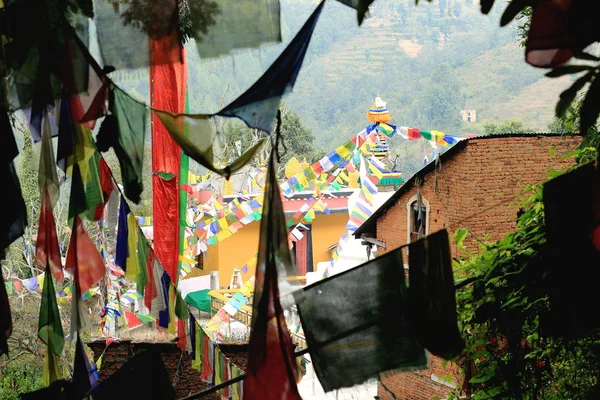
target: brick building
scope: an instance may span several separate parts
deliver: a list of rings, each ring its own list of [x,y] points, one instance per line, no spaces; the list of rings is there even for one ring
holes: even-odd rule
[[[354,233],[356,237],[371,237],[385,243],[385,248],[378,249],[380,255],[397,248],[421,236],[446,228],[451,235],[458,228],[467,228],[470,233],[465,242],[468,250],[479,251],[479,240],[497,240],[514,229],[519,205],[518,195],[530,184],[535,184],[547,179],[547,171],[551,169],[561,170],[573,165],[574,159],[562,157],[573,150],[580,141],[580,137],[566,137],[555,134],[502,134],[468,139],[461,141],[441,155],[438,163],[432,162],[413,176]],[[427,400],[437,397],[445,398],[452,388],[463,383],[458,367],[450,363],[443,369],[441,359],[432,356],[430,369],[396,374],[383,379],[386,391],[380,382],[377,393],[381,399],[391,399],[391,390],[398,399]],[[452,245],[452,254],[457,255],[457,249]],[[406,264],[408,254],[404,251]]]

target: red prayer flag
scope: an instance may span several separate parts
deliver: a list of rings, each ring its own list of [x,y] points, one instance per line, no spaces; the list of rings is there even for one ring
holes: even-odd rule
[[[111,177],[111,173],[110,169],[103,158],[100,158],[99,166],[100,180],[101,189],[102,191],[104,200],[103,204],[96,207],[94,217],[94,222],[102,219],[104,213],[104,209],[111,195],[112,191],[114,187]]]
[[[79,216],[75,216],[73,224],[73,228],[67,253],[66,261],[65,265],[66,269],[73,277],[74,282],[78,282],[81,292],[84,293],[88,290],[105,275],[106,269],[104,262],[101,256],[85,230],[82,221]]]
[[[126,322],[128,327],[131,328],[141,325],[142,323],[139,319],[134,313],[129,311],[125,311],[125,316]]]
[[[187,340],[186,325],[186,321],[185,321],[181,319],[177,319],[177,347],[183,350],[186,350]]]
[[[144,303],[148,310],[152,311],[152,300],[157,297],[158,293],[155,285],[154,274],[154,270],[155,256],[154,252],[152,248],[150,248],[146,265],[147,270],[148,278],[146,285],[144,288]]]
[[[410,140],[415,140],[421,138],[421,135],[419,129],[413,128],[409,128],[407,133],[409,141]]]
[[[182,184],[181,187],[181,189],[186,191],[189,195],[193,194],[193,190],[191,186],[187,184]]]
[[[49,193],[47,188],[44,189],[41,207],[39,225],[36,243],[36,250],[35,263],[39,268],[44,269],[48,264],[53,277],[58,281],[62,280],[64,276],[62,268],[60,249],[57,236],[55,223]]]
[[[213,371],[209,361],[209,350],[210,352],[209,345],[209,339],[207,335],[204,335],[203,343],[202,344],[203,348],[202,353],[203,354],[202,367],[200,379],[204,381],[209,381],[209,378],[213,375]]]
[[[356,169],[351,160],[346,166],[346,170],[351,173],[357,172],[356,171]]]

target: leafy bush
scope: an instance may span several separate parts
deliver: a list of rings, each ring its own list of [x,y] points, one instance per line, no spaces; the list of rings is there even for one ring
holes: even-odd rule
[[[15,400],[19,399],[20,394],[34,391],[44,387],[43,376],[43,370],[41,367],[34,364],[23,364],[11,363],[0,374],[0,400]]]

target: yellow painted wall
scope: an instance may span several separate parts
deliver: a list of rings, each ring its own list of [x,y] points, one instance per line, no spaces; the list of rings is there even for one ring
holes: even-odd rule
[[[311,224],[313,256],[313,268],[316,269],[318,262],[330,261],[330,253],[326,251],[328,247],[338,242],[342,234],[346,232],[345,228],[349,217],[347,212],[338,214],[318,215]]]
[[[240,269],[257,253],[259,240],[260,221],[255,221],[243,227],[234,234],[221,242],[216,246],[209,246],[218,249],[219,254],[218,258],[220,285],[225,286],[229,285],[234,268]],[[246,274],[242,273],[242,277],[244,281],[255,274],[255,267],[249,267]]]
[[[214,271],[218,271],[220,266],[219,259],[219,252],[217,246],[213,246],[209,245],[207,251],[204,256],[204,268],[202,271],[202,275],[206,275]]]
[[[209,246],[208,257],[205,261],[205,272],[219,270],[220,286],[225,287],[229,285],[232,273],[235,268],[241,269],[258,251],[260,228],[260,222],[256,221],[245,226],[230,237],[222,241],[216,246]],[[342,234],[346,232],[345,228],[348,218],[347,212],[342,214],[318,215],[311,224],[313,251],[313,265],[316,269],[317,262],[330,261],[330,255],[326,248],[338,242]],[[248,267],[248,272],[242,275],[244,281],[255,274],[255,266]]]

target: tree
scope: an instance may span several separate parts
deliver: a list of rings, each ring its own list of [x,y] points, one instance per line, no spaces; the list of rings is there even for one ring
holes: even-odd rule
[[[499,125],[493,122],[489,122],[484,124],[483,129],[485,135],[494,134],[517,133],[534,133],[535,129],[526,126],[523,122],[514,119],[506,121]]]
[[[298,115],[289,109],[282,105],[282,125],[281,130],[283,139],[283,143],[279,149],[281,157],[281,167],[294,156],[301,161],[305,160],[310,163],[316,162],[326,154],[324,150],[316,148],[314,144],[315,138],[310,130],[301,121]],[[263,132],[249,128],[244,124],[238,121],[229,120],[223,124],[223,134],[219,137],[221,152],[221,158],[228,159],[237,155],[236,141],[241,141],[241,152],[246,150],[261,138],[266,137]],[[268,151],[268,145],[262,151]],[[264,153],[262,158],[266,157],[266,153]]]
[[[434,67],[430,78],[423,79],[422,86],[422,90],[417,94],[414,111],[415,115],[415,121],[419,127],[428,130],[432,129],[437,130],[456,131],[460,128],[461,122],[460,112],[462,101],[461,87],[456,78],[452,73],[448,64],[441,64]]]

